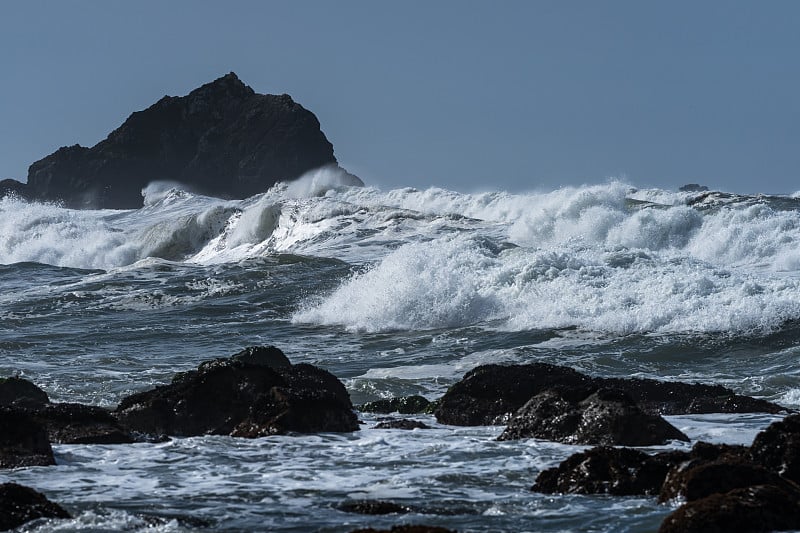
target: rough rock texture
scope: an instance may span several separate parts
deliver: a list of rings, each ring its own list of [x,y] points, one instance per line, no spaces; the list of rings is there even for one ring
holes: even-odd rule
[[[28,414],[22,411],[11,408],[0,408],[0,468],[10,468],[32,466],[46,466],[55,464],[53,453],[46,429],[37,422]]]
[[[51,442],[65,444],[121,444],[134,442],[133,437],[121,427],[118,421],[109,410],[100,407],[71,403],[47,404],[40,409],[28,411],[34,419],[45,427]]]
[[[537,438],[572,444],[643,446],[664,444],[673,440],[689,441],[688,437],[658,415],[644,413],[625,392],[612,389],[600,389],[587,397],[571,396],[574,390],[563,391],[555,389],[536,395],[517,411],[498,440],[511,440],[525,438]]]
[[[766,401],[738,395],[729,389],[719,386],[665,382],[647,379],[592,378],[569,368],[542,363],[533,363],[522,365],[486,365],[478,367],[467,373],[462,380],[452,386],[442,398],[435,411],[437,420],[442,423],[454,425],[499,425],[507,422],[514,413],[536,394],[556,387],[563,391],[573,389],[572,395],[580,396],[601,388],[617,389],[626,392],[646,412],[663,415],[676,414],[726,412],[760,412],[777,413],[786,410],[778,405]]]
[[[425,412],[431,402],[422,396],[416,395],[399,397],[387,399],[383,399],[365,403],[357,407],[358,410],[363,412],[380,413],[386,414],[396,412],[403,414],[415,414]]]
[[[6,182],[3,186],[38,200],[60,200],[70,207],[118,208],[137,208],[143,205],[141,190],[151,181],[166,180],[181,182],[200,193],[229,198],[243,198],[264,191],[277,182],[295,179],[310,170],[336,163],[332,146],[321,130],[317,118],[287,95],[258,95],[232,72],[225,76],[200,87],[183,97],[165,96],[146,110],[135,112],[105,139],[90,149],[77,145],[62,148],[29,166],[28,185]],[[355,176],[348,175],[353,184],[362,184]]]
[[[250,438],[285,432],[346,432],[358,430],[358,424],[347,391],[339,380],[329,372],[307,364],[285,366],[273,364],[276,357],[270,357],[268,364],[254,364],[238,354],[232,358],[212,360],[201,364],[197,370],[176,375],[171,384],[130,396],[122,400],[116,412],[123,426],[132,431],[147,434],[185,436],[208,434],[223,434]]]
[[[379,421],[372,429],[399,429],[403,430],[424,429],[430,429],[430,426],[420,421],[404,419],[391,419]]]
[[[660,501],[664,502],[677,498],[682,498],[689,502],[703,498],[712,494],[728,492],[732,490],[757,485],[770,485],[781,486],[788,485],[778,475],[759,466],[743,462],[720,460],[709,462],[690,462],[672,469],[667,475],[662,487],[659,497]]]
[[[363,500],[344,503],[338,506],[339,510],[350,513],[370,515],[399,514],[409,513],[412,509],[392,502],[377,500]]]
[[[8,406],[34,408],[40,407],[49,403],[49,398],[45,391],[29,381],[18,377],[10,377],[8,378],[0,378],[0,406]]]
[[[0,531],[4,531],[14,529],[30,521],[41,518],[70,518],[69,514],[58,505],[50,501],[42,494],[30,488],[13,483],[2,483],[0,487]]]
[[[27,184],[11,179],[0,180],[0,198],[8,196],[15,196],[23,199],[28,197],[28,189]]]
[[[660,533],[714,533],[775,531],[800,529],[800,493],[772,485],[758,485],[715,494],[684,504],[665,518],[659,530]]]
[[[629,448],[616,448],[603,446],[574,454],[555,467],[540,472],[531,490],[543,493],[608,494],[620,496],[637,495],[657,495],[669,470],[677,463],[688,458],[689,453],[677,451],[650,455],[641,451]]]
[[[109,410],[98,407],[79,404],[51,403],[46,393],[31,382],[17,377],[0,379],[0,405],[18,412],[20,416],[27,417],[45,428],[50,442],[69,444],[112,444],[133,442],[132,437],[120,427],[118,422]]]
[[[778,422],[773,423],[763,431],[756,436],[750,450],[753,461],[782,476],[797,483],[800,483],[800,415],[791,415]]]

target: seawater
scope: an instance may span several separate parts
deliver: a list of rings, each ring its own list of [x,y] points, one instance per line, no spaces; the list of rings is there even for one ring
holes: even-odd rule
[[[439,189],[385,191],[341,186],[336,173],[321,171],[246,200],[229,201],[195,195],[171,184],[153,184],[145,190],[145,207],[130,211],[78,211],[6,197],[0,201],[0,376],[20,375],[42,386],[53,399],[114,407],[123,396],[169,382],[175,373],[252,345],[275,344],[294,362],[308,362],[330,370],[345,383],[355,404],[396,395],[421,394],[433,400],[470,369],[483,363],[548,361],[600,376],[636,376],[719,384],[790,407],[800,407],[800,199],[793,196],[745,196],[636,189],[620,182],[526,194],[502,192],[467,194]],[[74,519],[29,524],[25,531],[338,531],[412,523],[441,525],[464,531],[653,531],[674,507],[648,498],[535,494],[529,490],[538,472],[584,448],[534,440],[497,443],[498,427],[461,428],[439,425],[431,416],[415,416],[433,429],[409,431],[376,430],[377,416],[362,414],[362,430],[351,434],[282,436],[251,440],[216,437],[181,438],[158,444],[54,446],[58,466],[0,471],[0,481],[14,480],[44,492],[74,514]],[[671,416],[669,420],[695,440],[746,444],[776,416],[752,415]],[[373,517],[342,513],[337,505],[362,498],[388,500],[411,507],[410,514]]]

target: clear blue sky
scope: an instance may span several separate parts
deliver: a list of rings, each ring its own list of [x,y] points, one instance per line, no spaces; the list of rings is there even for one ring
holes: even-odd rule
[[[633,185],[673,188],[692,181],[731,191],[784,193],[800,190],[800,1],[580,1],[272,1],[67,1],[6,0],[0,3],[0,178],[25,178],[29,164],[65,144],[95,145],[134,111],[145,108],[165,94],[180,95],[231,70],[258,92],[288,93],[318,116],[341,164],[371,184],[388,187],[438,185],[461,191],[554,189],[560,185],[603,182],[609,177],[623,177]]]

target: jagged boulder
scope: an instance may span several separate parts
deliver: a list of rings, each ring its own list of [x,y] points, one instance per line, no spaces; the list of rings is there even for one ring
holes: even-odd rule
[[[435,415],[440,423],[465,426],[505,424],[515,412],[534,396],[548,389],[559,388],[565,395],[569,389],[572,396],[585,396],[601,388],[614,389],[627,393],[642,410],[651,414],[670,415],[681,414],[761,412],[776,413],[786,411],[781,406],[763,400],[735,394],[732,390],[716,385],[692,384],[659,381],[650,379],[588,377],[570,368],[543,363],[533,363],[520,365],[483,365],[472,370],[450,388],[436,406]]]
[[[626,393],[612,389],[600,389],[583,398],[573,396],[574,389],[564,391],[553,389],[536,395],[517,411],[498,440],[510,440],[526,438],[536,438],[572,444],[643,446],[664,444],[673,440],[688,441],[688,437],[661,417],[643,412]]]
[[[256,93],[232,72],[181,97],[166,96],[145,110],[135,112],[103,141],[90,148],[77,145],[64,147],[29,166],[27,185],[10,181],[3,181],[2,188],[36,200],[61,201],[71,207],[114,208],[140,208],[143,204],[141,190],[152,181],[167,180],[180,182],[201,193],[228,198],[243,198],[265,191],[277,182],[295,179],[310,170],[329,165],[337,166],[332,146],[325,136],[316,117],[287,95],[265,95]],[[345,173],[352,185],[362,184],[358,178]]]
[[[185,436],[216,434],[251,438],[286,432],[346,432],[358,430],[358,425],[348,393],[341,382],[328,372],[308,364],[285,365],[282,358],[274,354],[269,357],[252,357],[253,349],[249,349],[231,358],[209,361],[201,364],[198,369],[176,375],[171,384],[133,395],[122,400],[116,411],[121,424],[131,431],[143,434]],[[279,349],[271,347],[260,349],[265,352]]]
[[[41,518],[70,518],[70,516],[63,508],[47,499],[44,495],[30,488],[14,483],[2,483],[0,487],[0,531],[5,531],[17,528],[28,522]]]

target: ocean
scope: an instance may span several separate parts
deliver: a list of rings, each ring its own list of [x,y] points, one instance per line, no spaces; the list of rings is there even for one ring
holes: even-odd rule
[[[718,384],[795,409],[800,403],[800,197],[637,189],[620,181],[534,193],[491,192],[468,194],[435,188],[384,190],[340,186],[333,171],[319,171],[251,198],[231,201],[197,195],[171,183],[154,183],[145,190],[145,206],[137,210],[73,210],[6,197],[0,201],[0,376],[20,375],[44,388],[53,400],[113,407],[126,395],[169,382],[174,374],[253,345],[276,345],[295,363],[307,362],[327,369],[344,382],[354,403],[417,393],[434,400],[471,368],[486,363],[549,362],[598,376],[632,376]],[[654,498],[539,494],[529,491],[538,472],[585,448],[535,440],[497,442],[503,427],[455,427],[438,424],[431,415],[406,416],[433,427],[414,431],[372,429],[380,415],[362,413],[362,430],[349,434],[284,435],[252,440],[210,436],[128,445],[53,445],[58,466],[0,470],[0,480],[30,485],[65,507],[74,519],[31,523],[23,531],[345,531],[402,524],[441,525],[464,532],[654,531],[677,504],[657,504]],[[666,417],[693,440],[746,444],[777,416],[751,414]],[[342,503],[378,499],[408,506],[410,514],[365,517],[340,511]],[[679,443],[647,450],[690,447]]]

